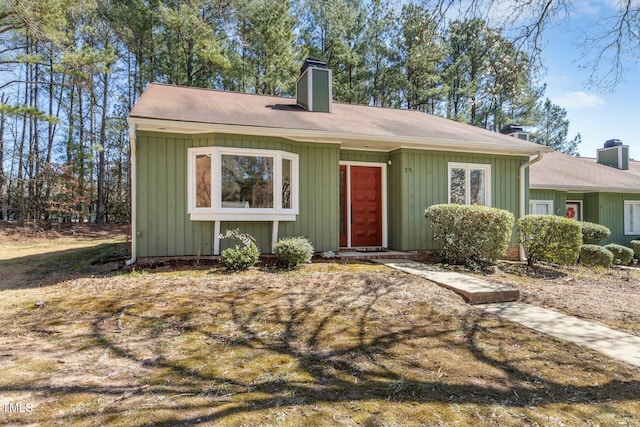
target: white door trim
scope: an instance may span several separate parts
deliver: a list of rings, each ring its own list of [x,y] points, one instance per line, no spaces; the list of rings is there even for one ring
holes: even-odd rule
[[[347,205],[346,210],[348,216],[345,220],[347,225],[347,248],[351,248],[351,222],[349,217],[351,210],[351,186],[350,167],[353,166],[378,167],[381,169],[381,186],[382,227],[382,247],[386,248],[388,247],[387,204],[387,163],[386,163],[352,161],[339,161],[340,166],[346,166],[345,180],[346,200]]]

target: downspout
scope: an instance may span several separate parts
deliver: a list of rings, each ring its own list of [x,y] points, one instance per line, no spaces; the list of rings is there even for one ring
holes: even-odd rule
[[[539,151],[536,157],[523,164],[519,168],[519,184],[520,215],[520,219],[526,215],[526,181],[525,172],[528,167],[535,163],[539,162],[543,156],[543,152]],[[526,258],[523,246],[520,244],[520,260],[525,262]]]
[[[136,125],[131,123],[129,128],[130,140],[130,172],[131,176],[130,180],[131,190],[131,258],[124,264],[127,266],[133,265],[136,261],[136,193],[136,146],[135,142],[136,134]]]

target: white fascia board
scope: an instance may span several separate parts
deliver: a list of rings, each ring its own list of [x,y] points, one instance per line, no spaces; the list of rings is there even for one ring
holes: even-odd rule
[[[365,149],[364,145],[377,142],[394,144],[394,147],[385,151],[391,151],[401,148],[422,150],[477,153],[503,155],[533,155],[539,152],[552,152],[551,148],[544,146],[526,147],[519,147],[513,144],[499,144],[488,142],[470,142],[451,139],[436,139],[420,137],[386,136],[375,136],[363,134],[282,128],[236,125],[175,121],[160,119],[130,117],[126,120],[131,124],[135,124],[140,131],[173,132],[189,134],[214,133],[239,134],[246,135],[279,137],[304,142],[343,144],[350,142],[360,145]],[[355,148],[346,145],[345,149],[351,149]]]

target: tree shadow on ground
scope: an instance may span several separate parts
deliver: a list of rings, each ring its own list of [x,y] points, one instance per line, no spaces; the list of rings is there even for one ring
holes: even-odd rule
[[[594,404],[636,400],[640,392],[638,375],[624,379],[624,368],[617,369],[621,375],[596,384],[570,379],[586,372],[608,376],[606,368],[589,361],[584,352],[573,356],[563,346],[548,340],[554,351],[504,352],[504,345],[523,348],[541,337],[471,309],[461,314],[449,313],[420,303],[398,305],[393,301],[405,291],[404,282],[396,282],[364,274],[361,280],[345,284],[326,283],[327,289],[301,285],[284,290],[248,282],[234,291],[224,290],[178,300],[166,295],[172,306],[163,311],[149,309],[127,314],[137,318],[138,334],[130,336],[142,342],[154,337],[183,338],[182,352],[153,357],[141,357],[131,339],[124,345],[105,324],[113,321],[114,313],[124,312],[125,302],[112,301],[101,318],[94,319],[91,335],[99,347],[139,367],[147,375],[142,378],[144,388],[138,391],[146,405],[113,404],[97,411],[75,414],[83,420],[106,416],[134,420],[137,413],[156,417],[149,421],[135,421],[135,425],[166,425],[212,423],[226,424],[230,417],[284,407],[371,401],[379,401],[381,405],[438,403],[449,404],[500,405],[513,408],[534,408],[541,403]],[[128,390],[119,387],[82,385],[66,388],[8,385],[0,388],[0,392],[63,393],[94,394],[98,397],[111,396],[116,399]],[[568,370],[567,378],[554,377],[553,371],[542,371],[550,364],[556,364],[556,372]],[[164,409],[171,411],[159,418],[157,412]],[[466,367],[476,378],[469,382]],[[187,396],[177,403],[174,396]],[[449,372],[444,376],[437,374],[443,369]],[[199,366],[189,365],[196,359]]]

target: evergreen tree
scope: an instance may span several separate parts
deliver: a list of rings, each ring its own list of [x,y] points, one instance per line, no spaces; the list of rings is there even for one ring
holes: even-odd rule
[[[581,140],[580,133],[572,140],[567,140],[569,121],[566,117],[566,110],[546,99],[540,106],[539,111],[539,121],[535,127],[535,131],[530,135],[530,140],[539,144],[551,147],[555,150],[571,155],[577,155],[577,147]]]
[[[438,38],[436,24],[425,7],[413,4],[407,4],[402,7],[400,18],[401,31],[396,42],[397,55],[395,65],[403,75],[401,90],[403,101],[402,107],[436,114],[444,93],[440,69],[445,54],[442,44]]]
[[[291,12],[291,5],[289,0],[249,0],[242,4],[238,12],[237,23],[241,49],[240,55],[235,55],[235,64],[234,69],[239,89],[245,92],[251,92],[274,95],[292,95],[294,91],[294,83],[296,76],[296,55],[294,51],[295,40],[294,31],[296,21]]]

